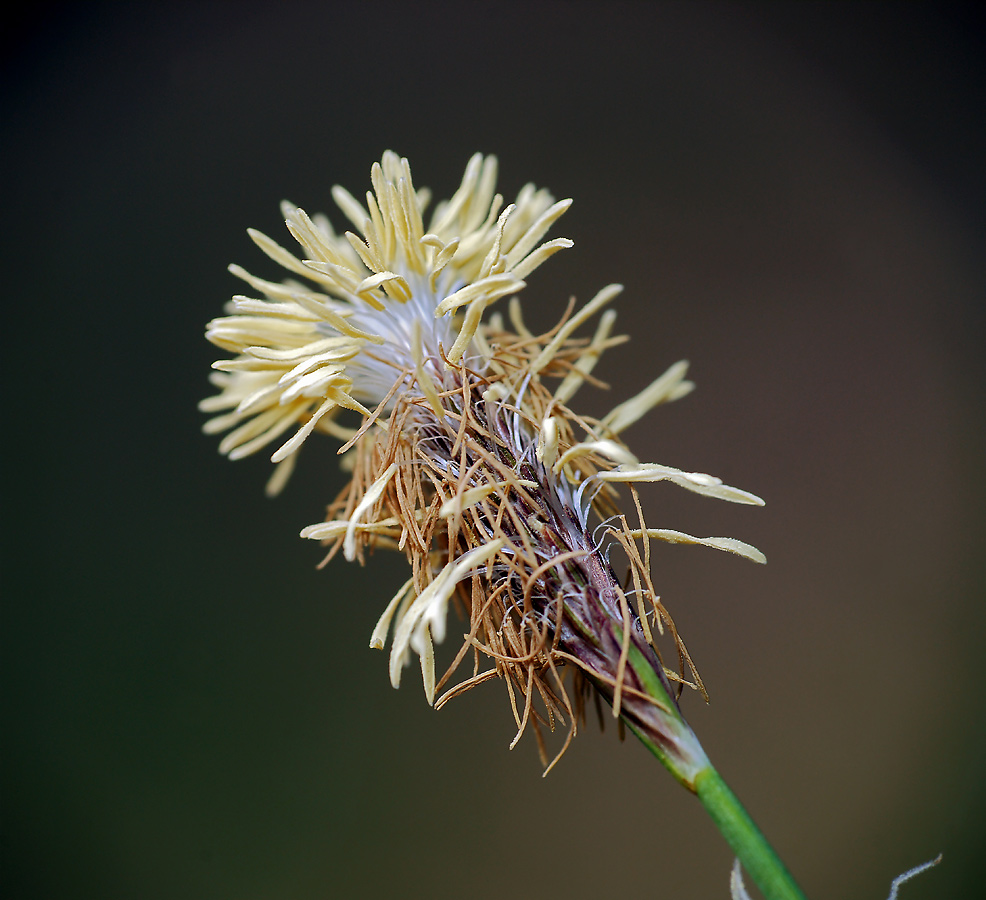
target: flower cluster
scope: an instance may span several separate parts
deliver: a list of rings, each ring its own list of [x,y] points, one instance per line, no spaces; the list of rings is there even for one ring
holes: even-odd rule
[[[214,363],[217,394],[202,402],[208,432],[226,432],[219,449],[235,459],[272,445],[276,469],[267,490],[275,494],[288,477],[300,447],[314,430],[339,438],[352,481],[328,509],[327,519],[300,532],[361,563],[369,551],[386,547],[405,553],[412,573],[382,613],[369,643],[382,649],[390,638],[390,679],[398,687],[404,667],[417,655],[427,699],[438,706],[470,687],[497,676],[505,681],[520,736],[531,723],[546,761],[540,726],[566,722],[570,741],[590,691],[601,697],[685,781],[706,759],[678,710],[671,681],[701,687],[701,681],[650,581],[650,540],[700,544],[764,562],[759,550],[731,538],[695,536],[645,525],[634,483],[668,481],[699,494],[740,503],[763,504],[759,498],[704,474],[640,461],[620,439],[621,432],[658,404],[680,398],[692,388],[682,361],[599,420],[579,415],[568,405],[605,350],[625,340],[613,334],[615,313],[607,307],[622,288],[611,284],[580,309],[570,305],[554,329],[538,336],[526,328],[516,296],[533,270],[571,240],[543,238],[570,204],[528,184],[509,206],[495,190],[496,160],[476,154],[452,198],[437,205],[425,227],[428,191],[414,189],[407,161],[389,152],[373,168],[365,205],[337,186],[332,197],[356,230],[339,235],[327,221],[286,203],[282,208],[288,229],[303,251],[298,257],[257,231],[249,234],[265,253],[300,281],[269,282],[231,267],[260,297],[235,296],[228,315],[210,322],[206,337],[233,357]],[[442,675],[436,671],[434,645],[445,638],[450,605],[456,605],[467,623],[461,648]],[[654,637],[666,629],[676,644],[680,663],[674,672],[662,665]],[[612,548],[620,548],[630,571],[621,581],[609,561]],[[620,512],[620,484],[632,498],[632,516]],[[468,661],[472,674],[451,686],[452,675]],[[510,296],[507,317],[486,307]],[[579,330],[595,318],[595,330],[583,337]]]

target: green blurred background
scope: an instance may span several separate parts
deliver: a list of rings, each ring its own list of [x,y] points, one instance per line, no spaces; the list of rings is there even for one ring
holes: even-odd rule
[[[489,3],[472,5],[214,3],[38,5],[28,20],[7,22],[2,87],[5,420],[2,806],[3,892],[13,898],[267,898],[726,897],[731,855],[701,810],[636,743],[590,725],[546,780],[531,740],[508,752],[514,726],[502,687],[491,682],[435,714],[412,676],[398,693],[389,688],[384,655],[367,649],[370,629],[403,575],[403,559],[378,556],[364,572],[339,560],[318,572],[319,548],[296,537],[343,485],[330,439],[311,441],[284,496],[264,499],[267,460],[224,461],[196,409],[215,352],[200,335],[238,285],[225,269],[234,260],[266,278],[278,275],[244,234],[251,225],[287,242],[276,204],[284,197],[342,223],[328,192],[337,181],[359,196],[384,148],[409,156],[417,182],[447,197],[475,149],[498,154],[507,197],[530,179],[576,201],[555,232],[577,242],[530,278],[525,309],[538,326],[553,323],[571,292],[585,300],[610,280],[625,283],[618,323],[634,339],[599,368],[613,391],[585,390],[581,408],[598,415],[686,356],[699,389],[684,402],[655,412],[626,436],[642,458],[714,473],[767,499],[766,509],[732,508],[659,484],[643,494],[651,525],[747,539],[769,555],[767,567],[692,547],[659,550],[653,576],[712,692],[711,707],[689,694],[684,708],[708,751],[812,897],[885,898],[892,875],[944,851],[945,864],[905,889],[907,900],[978,895],[984,872],[983,569],[984,43],[971,6],[931,4]]]

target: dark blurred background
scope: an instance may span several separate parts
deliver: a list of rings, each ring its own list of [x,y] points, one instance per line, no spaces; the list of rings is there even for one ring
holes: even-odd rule
[[[699,390],[635,426],[626,436],[642,458],[717,474],[768,499],[764,510],[729,506],[657,484],[643,494],[651,525],[743,538],[767,552],[766,568],[696,547],[658,548],[653,576],[711,690],[711,706],[688,694],[684,708],[712,757],[812,897],[883,899],[895,874],[944,851],[943,865],[902,890],[907,899],[975,896],[984,881],[984,595],[984,40],[971,4],[493,3],[476,4],[209,3],[42,5],[6,26],[2,84],[5,425],[3,612],[2,878],[8,898],[76,898],[613,897],[726,898],[731,854],[701,809],[636,742],[590,725],[545,780],[531,739],[507,752],[514,728],[502,686],[490,682],[435,714],[411,672],[399,693],[388,687],[385,655],[366,648],[372,625],[403,576],[404,560],[380,555],[365,572],[340,560],[318,572],[319,548],[296,537],[343,485],[330,439],[312,440],[284,496],[265,500],[266,457],[233,464],[219,457],[196,409],[215,352],[202,338],[203,325],[240,286],[225,270],[234,261],[268,278],[280,275],[244,234],[251,225],[287,242],[276,204],[284,197],[342,223],[328,192],[334,182],[362,195],[372,163],[389,147],[410,158],[417,183],[447,197],[475,149],[500,155],[502,191],[510,198],[529,179],[577,202],[554,231],[577,242],[530,278],[524,308],[538,326],[553,323],[571,292],[585,300],[610,280],[625,283],[618,323],[634,340],[598,369],[612,391],[584,390],[581,408],[598,415],[686,356]]]

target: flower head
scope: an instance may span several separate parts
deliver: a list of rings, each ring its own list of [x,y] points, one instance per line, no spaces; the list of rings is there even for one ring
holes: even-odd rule
[[[495,193],[496,159],[477,154],[470,160],[458,192],[437,207],[426,230],[423,222],[429,192],[414,190],[407,161],[389,152],[370,171],[374,191],[366,194],[366,207],[340,186],[333,189],[334,200],[360,233],[336,234],[326,217],[312,217],[286,202],[281,206],[288,229],[305,253],[302,260],[254,229],[249,235],[270,258],[309,284],[266,282],[233,265],[229,270],[265,297],[234,296],[229,315],[209,322],[206,338],[237,356],[216,363],[213,380],[222,392],[200,404],[204,411],[221,413],[205,425],[208,432],[228,431],[219,448],[234,459],[249,455],[298,429],[273,452],[272,461],[286,464],[314,429],[340,436],[334,417],[344,407],[368,416],[366,405],[375,406],[419,359],[426,370],[441,362],[456,364],[470,347],[487,305],[524,287],[523,278],[555,251],[572,245],[567,239],[538,242],[571,201],[554,202],[549,192],[526,185],[513,204],[503,208],[503,196]]]
[[[655,406],[690,392],[685,362],[675,364],[643,391],[599,420],[577,415],[568,405],[604,351],[625,339],[611,334],[616,314],[606,308],[621,289],[612,284],[577,311],[571,303],[560,322],[544,335],[527,330],[516,297],[509,302],[509,327],[499,312],[484,318],[488,305],[523,288],[525,277],[569,240],[542,238],[569,205],[528,184],[509,207],[495,191],[495,158],[472,157],[459,189],[423,225],[428,193],[414,188],[407,161],[389,152],[373,169],[365,206],[339,187],[332,191],[337,204],[358,231],[339,236],[327,221],[285,203],[285,224],[304,252],[299,258],[258,232],[249,233],[265,253],[302,281],[269,282],[232,267],[263,298],[234,297],[229,315],[208,324],[207,339],[235,356],[215,363],[218,394],[203,402],[209,432],[229,430],[219,449],[236,459],[279,441],[271,459],[279,465],[269,489],[279,489],[302,443],[317,429],[342,439],[353,480],[329,508],[326,521],[304,529],[301,536],[326,542],[330,551],[361,562],[372,549],[392,547],[408,556],[412,574],[386,607],[371,637],[371,646],[383,648],[390,637],[390,677],[398,687],[404,667],[416,654],[429,703],[468,659],[473,674],[444,692],[437,705],[490,678],[504,678],[520,735],[532,724],[543,751],[540,726],[567,720],[571,739],[587,692],[596,691],[687,784],[706,758],[680,714],[670,682],[703,686],[650,580],[651,540],[701,544],[764,562],[758,550],[728,537],[701,538],[645,524],[634,483],[668,481],[697,493],[741,503],[762,504],[760,499],[708,475],[640,461],[620,439],[621,432]],[[435,670],[434,646],[447,634],[450,604],[457,606],[467,621],[461,648],[441,678]],[[667,628],[678,650],[678,671],[664,669],[654,639]],[[634,506],[630,517],[620,512],[617,484],[626,485]],[[627,579],[618,578],[609,557],[619,549],[629,567]],[[347,408],[361,419],[347,428],[337,418]],[[581,327],[598,316],[592,336],[578,336]]]

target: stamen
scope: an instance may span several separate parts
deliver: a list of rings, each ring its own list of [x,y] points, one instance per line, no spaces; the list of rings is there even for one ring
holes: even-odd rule
[[[758,563],[765,564],[767,560],[764,554],[755,547],[742,541],[736,539],[724,537],[715,537],[699,538],[679,531],[664,529],[648,528],[630,530],[626,533],[631,537],[639,539],[644,535],[671,543],[700,545],[710,547],[739,555]]]
[[[673,365],[650,385],[638,394],[618,406],[603,418],[602,425],[615,435],[620,433],[656,406],[664,402],[669,402],[680,398],[691,392],[694,387],[694,383],[683,380],[688,367],[688,362],[683,360]]]
[[[345,558],[349,561],[353,561],[356,555],[355,534],[359,519],[368,513],[385,489],[389,482],[397,472],[397,463],[391,463],[381,476],[369,487],[354,511],[348,523],[343,546]]]

